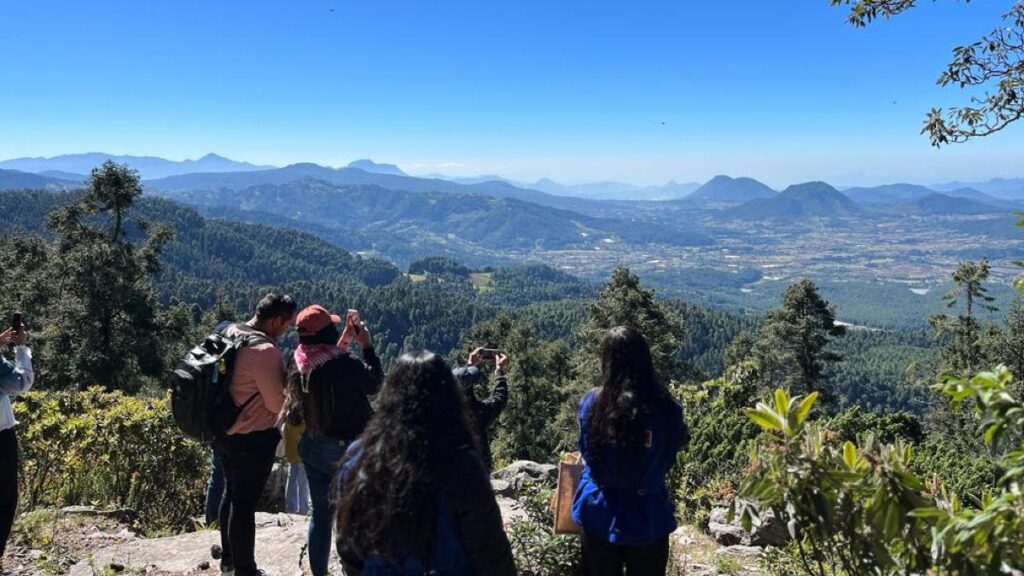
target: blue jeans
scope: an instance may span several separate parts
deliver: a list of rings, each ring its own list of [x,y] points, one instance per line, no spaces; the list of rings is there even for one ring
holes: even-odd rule
[[[307,474],[312,504],[312,515],[308,535],[308,545],[310,566],[313,576],[327,576],[333,525],[334,506],[330,491],[331,485],[347,446],[337,439],[307,431],[302,434],[297,447]]]
[[[285,494],[285,512],[290,514],[307,515],[309,511],[309,486],[304,466],[300,463],[288,463],[288,475]]]
[[[219,512],[225,489],[225,479],[223,466],[220,458],[215,451],[211,450],[211,455],[210,472],[207,486],[205,506],[205,515],[207,527],[211,525],[218,520]]]

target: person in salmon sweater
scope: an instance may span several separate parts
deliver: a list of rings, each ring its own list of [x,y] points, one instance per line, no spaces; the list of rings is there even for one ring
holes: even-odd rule
[[[221,573],[226,576],[258,576],[262,573],[257,567],[254,554],[256,506],[271,472],[281,434],[278,427],[285,399],[285,366],[276,343],[290,328],[296,315],[297,304],[288,296],[271,292],[260,301],[253,317],[245,323],[233,324],[225,329],[224,334],[235,339],[244,339],[248,343],[238,351],[228,389],[240,412],[234,424],[214,441],[214,448],[224,467],[226,486],[219,516],[219,526],[221,534]]]

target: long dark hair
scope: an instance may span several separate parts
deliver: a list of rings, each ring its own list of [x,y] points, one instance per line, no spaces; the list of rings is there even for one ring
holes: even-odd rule
[[[405,551],[428,557],[432,545],[437,514],[438,494],[448,482],[458,482],[458,478],[448,478],[456,468],[459,451],[474,447],[463,398],[450,368],[442,358],[434,353],[424,351],[402,355],[390,370],[377,401],[377,409],[361,438],[361,454],[344,479],[344,493],[339,503],[336,522],[340,541],[363,557],[374,553],[392,557],[398,553],[392,547],[399,541]]]
[[[321,432],[334,413],[334,404],[335,399],[333,386],[326,386],[310,387],[308,394],[312,396],[310,403],[306,401],[306,394],[303,390],[303,377],[293,359],[290,359],[285,394],[285,404],[284,408],[287,421],[293,425],[297,425],[304,421],[311,423]],[[313,335],[299,335],[299,343],[306,345],[324,344],[335,345],[340,337],[338,330],[334,324],[330,324]]]
[[[643,420],[645,416],[672,400],[670,393],[657,376],[649,346],[641,332],[634,327],[620,326],[610,330],[602,343],[601,364],[601,386],[589,411],[588,433],[592,449],[589,463],[599,482],[604,449],[611,441],[624,446],[627,464],[635,469],[643,458],[644,440]]]

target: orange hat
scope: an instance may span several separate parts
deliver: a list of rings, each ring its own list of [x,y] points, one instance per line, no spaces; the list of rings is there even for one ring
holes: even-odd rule
[[[319,305],[312,305],[302,310],[298,315],[296,319],[297,331],[300,336],[311,336],[316,334],[331,324],[338,324],[342,322],[342,318],[336,315],[332,315],[327,309]]]

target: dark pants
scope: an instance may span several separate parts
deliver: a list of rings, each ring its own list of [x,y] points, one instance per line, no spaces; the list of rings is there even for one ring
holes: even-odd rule
[[[15,516],[18,500],[17,488],[18,460],[18,451],[16,434],[14,428],[0,431],[0,561],[2,559]]]
[[[663,576],[666,572],[669,552],[668,537],[647,545],[622,545],[610,543],[599,536],[584,533],[582,541],[582,576]]]
[[[225,490],[225,481],[223,465],[215,450],[211,450],[211,457],[210,472],[208,480],[206,496],[206,508],[205,517],[207,526],[210,526],[219,519],[219,513]]]
[[[256,576],[258,572],[254,556],[255,540],[255,517],[256,507],[272,469],[277,445],[280,440],[280,433],[276,428],[252,433],[226,436],[215,441],[215,446],[224,468],[226,487],[220,510],[219,521],[222,551],[221,568],[234,568],[236,576]]]

